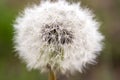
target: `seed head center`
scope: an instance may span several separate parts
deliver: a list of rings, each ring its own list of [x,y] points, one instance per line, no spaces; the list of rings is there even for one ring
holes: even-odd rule
[[[68,29],[60,29],[61,26],[57,25],[45,25],[42,30],[42,39],[43,41],[48,43],[49,44],[59,44],[64,45],[65,44],[69,44],[73,42],[73,37],[74,39],[73,32],[71,31],[66,30]]]

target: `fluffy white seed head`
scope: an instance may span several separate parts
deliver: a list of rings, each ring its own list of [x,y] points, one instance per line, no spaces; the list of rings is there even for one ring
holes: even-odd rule
[[[90,64],[95,62],[96,57],[102,49],[102,43],[103,37],[99,31],[98,32],[99,27],[99,23],[94,19],[94,16],[92,12],[88,9],[83,8],[78,4],[69,4],[68,2],[64,1],[59,1],[52,3],[48,1],[45,1],[38,5],[33,6],[35,7],[26,8],[20,16],[16,19],[16,23],[14,24],[15,34],[14,38],[15,40],[15,48],[18,53],[19,57],[25,62],[26,62],[28,68],[31,69],[38,69],[43,72],[47,71],[47,65],[50,65],[52,69],[56,71],[60,71],[63,73],[69,72],[73,73],[74,71],[78,71],[82,72],[83,68],[86,64]]]

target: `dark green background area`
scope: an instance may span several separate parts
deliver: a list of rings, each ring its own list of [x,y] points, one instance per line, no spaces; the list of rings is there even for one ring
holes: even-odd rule
[[[98,63],[96,65],[92,66],[88,66],[88,67],[83,74],[77,73],[74,75],[69,77],[68,80],[111,80],[120,80],[120,0],[69,0],[67,1],[73,2],[77,2],[81,1],[81,5],[84,6],[86,6],[93,10],[94,12],[97,16],[96,16],[98,19],[102,24],[100,30],[105,36],[105,41],[104,49],[101,53],[97,60]],[[38,3],[40,1],[38,0],[0,0],[0,80],[47,80],[47,75],[45,74],[40,74],[40,72],[36,70],[28,71],[25,64],[20,61],[15,55],[16,53],[14,52],[13,43],[13,35],[14,31],[13,30],[13,26],[12,26],[17,16],[25,7],[34,3]],[[63,75],[62,77],[58,78],[61,80],[65,80]]]

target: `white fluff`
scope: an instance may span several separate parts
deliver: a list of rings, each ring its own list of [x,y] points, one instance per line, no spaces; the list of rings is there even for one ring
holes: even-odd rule
[[[46,1],[41,3],[41,4],[26,8],[23,12],[16,20],[15,25],[14,23],[15,37],[14,35],[15,48],[18,53],[19,57],[22,58],[23,61],[27,63],[27,67],[30,69],[38,69],[43,72],[47,71],[47,69],[46,65],[49,63],[53,69],[53,70],[58,71],[60,70],[63,73],[69,72],[74,73],[74,71],[77,71],[82,72],[84,67],[87,65],[85,64],[91,64],[95,62],[95,59],[96,57],[102,49],[102,43],[103,37],[99,31],[98,30],[100,25],[99,24],[94,18],[94,16],[92,12],[89,9],[83,8],[79,4],[73,3],[75,4],[71,4],[65,1],[60,1],[52,3],[48,1]],[[72,41],[74,41],[72,43],[63,45],[59,44],[62,50],[62,52],[61,52],[54,57],[51,58],[50,55],[52,54],[51,51],[55,51],[56,47],[59,47],[56,45],[52,44],[48,44],[44,41],[43,41],[41,37],[44,32],[42,32],[42,28],[43,29],[45,25],[56,25],[56,24],[61,26],[61,30],[64,29],[71,31],[74,37]],[[62,55],[60,54],[63,53]]]

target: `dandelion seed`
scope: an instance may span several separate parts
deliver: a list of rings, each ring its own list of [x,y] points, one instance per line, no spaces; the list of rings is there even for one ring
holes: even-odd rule
[[[98,30],[100,25],[99,24],[94,18],[93,14],[89,9],[80,7],[80,4],[71,4],[65,1],[59,0],[60,1],[52,2],[46,1],[41,3],[40,5],[36,5],[33,7],[29,8],[29,7],[25,9],[21,15],[16,19],[16,23],[14,24],[15,34],[14,38],[16,51],[18,51],[18,54],[21,59],[26,63],[28,68],[31,69],[38,69],[42,72],[44,72],[48,71],[48,67],[52,69],[54,72],[59,71],[63,73],[65,73],[69,71],[70,73],[74,73],[74,71],[77,71],[82,72],[86,64],[91,64],[95,62],[96,57],[102,49],[102,43],[103,37],[99,31]]]

